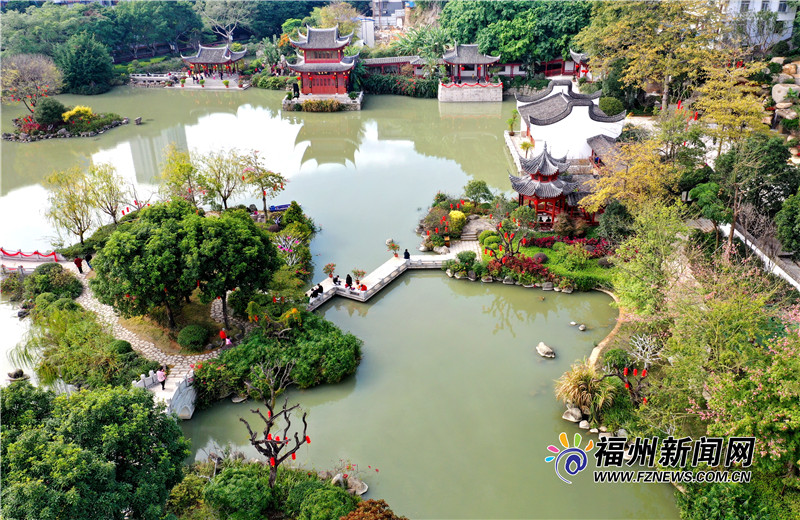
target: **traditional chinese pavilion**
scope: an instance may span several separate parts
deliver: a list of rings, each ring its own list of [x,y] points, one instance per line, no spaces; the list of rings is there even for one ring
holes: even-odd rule
[[[592,80],[588,65],[589,61],[589,57],[586,53],[582,53],[576,52],[570,49],[570,53],[572,60],[574,63],[573,76],[578,78],[585,77],[590,80]]]
[[[195,72],[201,72],[219,71],[232,72],[240,70],[247,50],[237,51],[232,51],[229,44],[222,47],[207,47],[200,45],[196,55],[194,56],[181,56],[184,62]]]
[[[479,52],[477,44],[461,45],[456,43],[455,48],[451,51],[445,53],[442,58],[447,67],[451,81],[455,83],[459,83],[463,80],[472,81],[488,81],[488,70],[489,66],[499,61],[500,57],[496,57],[483,54]]]
[[[596,225],[595,214],[586,213],[578,204],[591,191],[594,181],[594,176],[590,174],[567,174],[570,164],[565,157],[553,158],[545,144],[542,151],[538,156],[528,159],[520,157],[520,164],[523,171],[520,176],[509,175],[512,187],[518,194],[519,206],[526,205],[537,210],[537,219],[542,227],[550,227],[560,213],[566,213],[571,216],[584,218],[589,224]]]
[[[351,42],[352,33],[344,36],[339,34],[338,27],[323,29],[311,28],[307,26],[305,35],[300,34],[297,41],[290,39],[291,45],[303,51],[303,56],[294,64],[289,64],[290,68],[301,76],[301,94],[328,95],[346,95],[348,90],[349,75],[355,64],[356,56],[344,56],[344,50]]]

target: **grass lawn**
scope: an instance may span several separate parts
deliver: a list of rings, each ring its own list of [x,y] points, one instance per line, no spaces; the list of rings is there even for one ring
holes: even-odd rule
[[[195,293],[189,303],[184,305],[180,313],[176,315],[176,329],[170,330],[166,323],[166,315],[154,317],[148,316],[142,316],[124,319],[120,319],[120,324],[143,339],[153,342],[159,349],[168,354],[194,354],[198,353],[182,349],[176,341],[177,336],[181,329],[190,324],[204,325],[209,331],[209,343],[219,344],[220,340],[217,335],[223,324],[217,322],[211,318],[210,313],[211,304],[202,304]],[[232,336],[243,331],[233,326],[227,335]]]

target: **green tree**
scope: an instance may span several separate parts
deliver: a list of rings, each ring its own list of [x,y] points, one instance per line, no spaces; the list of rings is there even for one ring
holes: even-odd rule
[[[694,201],[695,206],[699,208],[702,216],[710,220],[714,226],[715,232],[715,246],[719,247],[719,223],[729,223],[732,216],[731,212],[725,205],[719,196],[721,191],[719,185],[713,182],[699,185],[691,190],[689,194]]]
[[[633,230],[633,218],[630,214],[625,206],[618,201],[612,200],[605,208],[605,210],[599,218],[599,224],[597,230],[598,235],[614,242],[619,243],[632,234]]]
[[[259,520],[268,517],[274,501],[269,483],[269,472],[260,464],[244,464],[227,467],[204,488],[204,498],[222,513],[238,520]]]
[[[84,244],[84,235],[92,225],[92,202],[89,194],[90,190],[86,173],[76,167],[71,169],[54,172],[45,178],[45,187],[50,190],[48,201],[49,206],[46,212],[47,218],[59,228],[79,237],[80,243]]]
[[[0,412],[3,418],[3,427],[0,431],[0,464],[2,464],[2,484],[4,484],[9,471],[8,461],[6,457],[8,446],[15,442],[21,433],[39,427],[50,414],[52,409],[52,402],[55,396],[52,392],[32,386],[28,381],[19,381],[10,383],[0,394]]]
[[[249,215],[242,211],[224,212],[220,217],[207,218],[195,217],[187,220],[187,239],[190,249],[187,255],[190,271],[197,274],[201,292],[201,301],[208,303],[217,298],[221,299],[224,319],[226,328],[230,328],[227,303],[228,292],[236,289],[242,291],[246,295],[251,295],[258,291],[267,289],[273,273],[279,266],[278,254],[267,233],[257,227]]]
[[[166,2],[121,2],[114,8],[115,18],[115,24],[123,36],[123,43],[128,46],[133,55],[134,59],[138,59],[138,54],[142,47],[165,38],[167,31],[167,21],[163,16],[161,5]]]
[[[250,155],[246,155],[241,159],[244,166],[243,171],[245,175],[244,183],[253,188],[256,196],[262,196],[263,210],[266,215],[268,211],[267,199],[275,197],[278,193],[282,192],[287,181],[280,173],[273,172],[264,167],[258,155],[257,151],[253,150]]]
[[[202,180],[189,152],[178,149],[174,143],[170,143],[164,151],[164,160],[158,178],[162,196],[169,199],[180,198],[187,200],[195,207],[199,207]]]
[[[246,2],[226,0],[200,0],[195,3],[195,9],[203,20],[210,28],[216,34],[224,38],[229,42],[232,42],[235,31],[240,27],[245,28],[249,26],[255,6],[256,2]]]
[[[464,187],[464,197],[477,203],[480,203],[492,200],[493,196],[485,181],[481,180],[470,180]]]
[[[196,270],[189,267],[186,255],[190,248],[183,218],[194,213],[194,208],[186,201],[176,200],[168,203],[162,203],[140,210],[138,220],[130,225],[115,231],[95,258],[93,266],[96,274],[91,284],[101,302],[111,305],[121,314],[127,317],[148,314],[156,307],[163,305],[166,310],[170,328],[175,328],[175,314],[195,288],[199,278]]]
[[[778,238],[785,250],[789,251],[793,251],[796,257],[800,256],[800,192],[788,198],[784,203],[782,208],[775,217]]]
[[[163,405],[154,403],[152,394],[142,389],[111,387],[95,391],[84,391],[56,397],[49,419],[24,432],[18,440],[8,447],[10,472],[4,475],[6,484],[3,488],[3,514],[9,518],[107,518],[122,519],[127,509],[134,518],[157,520],[161,518],[170,488],[181,480],[183,462],[188,453],[188,444],[174,418],[163,412]],[[3,391],[19,391],[20,387],[10,388]]]
[[[221,200],[223,208],[227,210],[227,200],[240,191],[244,183],[245,177],[243,170],[245,166],[243,162],[244,156],[237,150],[233,149],[226,151],[213,151],[194,157],[192,162],[197,165],[202,185],[208,192],[209,198],[213,200],[217,198]]]
[[[113,73],[112,60],[107,47],[95,39],[94,35],[87,33],[82,33],[71,37],[67,42],[57,47],[55,54],[57,62],[64,75],[64,90],[70,93],[86,95],[99,94],[110,90]]]
[[[666,309],[666,301],[670,288],[675,281],[674,264],[681,245],[675,237],[687,231],[679,208],[674,206],[669,207],[653,203],[641,206],[633,225],[634,235],[621,244],[617,252],[620,261],[614,263],[620,269],[615,283],[622,305],[643,315],[658,316]]]
[[[350,4],[346,2],[333,2],[323,7],[315,7],[312,12],[311,16],[318,20],[318,26],[322,28],[328,28],[338,26],[340,34],[348,34],[355,31],[357,24],[356,19],[360,16],[357,10]]]
[[[91,166],[87,174],[87,182],[89,201],[92,206],[102,212],[110,216],[114,224],[117,224],[117,215],[127,196],[127,192],[124,187],[124,182],[121,176],[116,172],[116,168],[112,164],[103,163]]]
[[[684,76],[695,80],[703,65],[722,62],[719,46],[715,43],[730,29],[725,23],[725,13],[714,4],[691,0],[670,2],[640,1],[598,2],[593,4],[591,22],[576,37],[577,46],[590,54],[592,67],[598,71],[607,71],[615,61],[624,60],[625,67],[620,78],[625,85],[642,88],[650,81],[659,82],[662,90],[662,106],[667,107],[670,97],[670,86],[673,79]]]
[[[7,103],[21,102],[33,114],[37,101],[59,91],[62,81],[62,75],[51,58],[40,54],[21,54],[12,56],[4,57],[0,66],[0,77],[2,81],[2,102]]]

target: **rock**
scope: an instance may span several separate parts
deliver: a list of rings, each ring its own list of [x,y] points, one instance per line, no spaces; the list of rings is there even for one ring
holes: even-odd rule
[[[568,324],[571,326],[574,326],[578,324],[574,321],[572,321]]]
[[[607,432],[607,427],[602,425],[599,427],[599,431],[602,432]]]
[[[780,109],[775,111],[775,115],[783,119],[790,120],[796,119],[798,116],[797,112],[791,109]]]
[[[335,475],[330,471],[321,471],[317,473],[318,477],[322,480],[330,480]]]
[[[792,107],[794,103],[788,102],[783,102],[779,103],[776,103],[775,108],[778,109],[787,109]]]
[[[347,487],[346,482],[343,476],[343,474],[339,473],[337,473],[331,480],[331,484],[335,486],[339,486],[340,487],[345,488]]]
[[[800,92],[800,86],[793,84],[777,84],[772,87],[772,97],[776,103],[785,102],[787,94],[790,88],[791,89],[796,92]]]
[[[475,272],[473,271],[469,271],[467,275],[470,281],[475,281],[477,280],[477,276]]]
[[[559,287],[555,287],[552,289],[556,292],[560,292],[562,289]]]
[[[63,136],[67,135],[68,133],[67,129],[65,128],[60,128],[56,133],[56,135]]]
[[[475,214],[472,214],[467,217],[467,219],[468,221],[477,220],[481,217],[480,216]]]
[[[611,438],[613,434],[605,432],[603,432],[599,433],[599,439],[606,438]]]
[[[797,74],[798,70],[797,69],[797,65],[793,63],[788,63],[790,64],[783,65],[782,70],[781,72],[788,75],[793,75]]]
[[[777,78],[778,83],[789,83],[794,80],[793,76],[788,74],[780,73]]]
[[[569,408],[562,414],[562,419],[572,422],[577,423],[582,420],[582,414],[579,408]]]
[[[761,121],[763,125],[771,126],[773,122],[773,117],[771,116],[765,116],[767,117],[763,117]]]
[[[555,358],[555,354],[553,350],[548,346],[541,341],[536,348],[537,353],[541,356],[547,358]],[[580,411],[579,409],[575,408],[576,409]]]
[[[589,431],[589,433],[595,434],[599,433],[599,430],[596,428],[591,428]]]
[[[366,493],[368,489],[367,484],[357,478],[352,476],[348,476],[347,481],[348,486],[347,491],[352,495],[356,495],[360,496]]]
[[[560,292],[564,293],[571,294],[574,290],[575,289],[569,288],[565,288]]]
[[[544,282],[542,285],[542,289],[546,291],[550,291],[553,290],[553,283],[551,282]]]
[[[488,275],[485,275],[481,277],[481,282],[485,283],[489,283],[493,282],[493,281],[492,277]]]
[[[448,254],[450,253],[450,249],[446,246],[439,246],[433,248],[433,251],[441,255]]]
[[[625,429],[621,428],[615,432],[615,436],[618,437],[627,437],[628,435],[627,431]]]
[[[584,331],[588,328],[584,325],[586,324],[581,324],[578,328],[580,331]]]
[[[785,57],[773,57],[770,61],[770,63],[776,63],[780,65],[781,65],[784,63],[785,59]]]
[[[247,397],[245,396],[235,396],[231,398],[231,400],[232,402],[237,404],[243,402],[247,400]]]
[[[505,284],[512,285],[515,283],[514,279],[509,276],[507,276],[503,279],[503,283]]]
[[[584,429],[589,429],[590,427],[590,425],[588,421],[584,420],[582,420],[578,425],[579,428]]]
[[[21,139],[26,139],[30,136],[26,133],[22,132],[20,132],[19,137]]]
[[[421,252],[427,252],[431,250],[423,244],[421,244],[418,249]]]
[[[460,272],[455,273],[454,278],[459,279],[463,279],[467,277],[463,272],[459,271]]]
[[[582,412],[585,416],[589,416],[591,413],[591,411],[589,407],[587,406],[583,406],[581,407],[580,407]]]
[[[454,276],[453,273],[451,269],[447,269],[446,271],[446,275],[451,278]]]
[[[205,350],[209,351],[214,349],[215,348],[213,344],[208,344],[205,346]]]

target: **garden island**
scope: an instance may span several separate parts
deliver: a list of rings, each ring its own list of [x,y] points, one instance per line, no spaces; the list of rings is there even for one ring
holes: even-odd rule
[[[791,1],[645,2],[273,2],[129,0],[117,2],[9,1],[0,6],[2,99],[1,129],[2,323],[0,446],[2,517],[12,519],[140,518],[145,519],[587,518],[788,519],[800,518],[800,306],[799,34]]]

